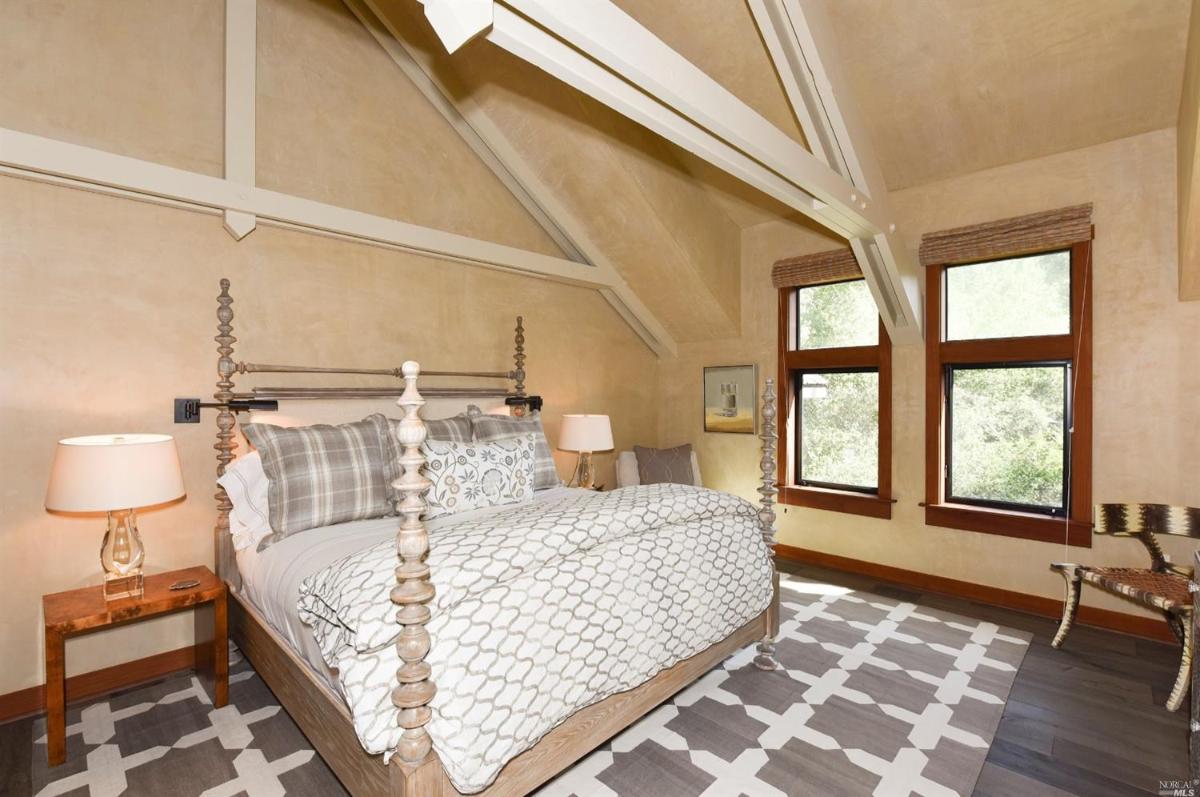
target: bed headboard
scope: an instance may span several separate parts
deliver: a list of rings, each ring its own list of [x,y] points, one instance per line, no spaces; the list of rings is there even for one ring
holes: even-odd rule
[[[403,394],[405,386],[402,368],[359,368],[306,365],[281,365],[239,361],[234,360],[233,310],[229,279],[220,279],[217,314],[217,380],[215,393],[217,416],[217,477],[221,476],[235,457],[235,451],[244,444],[238,431],[237,412],[252,406],[254,402],[277,402],[291,407],[301,401],[316,409],[335,401],[389,401],[389,408],[394,410],[396,400]],[[447,377],[449,384],[421,387],[422,396],[443,409],[456,405],[461,409],[468,402],[480,404],[485,410],[502,411],[506,406],[512,414],[520,415],[541,407],[541,398],[526,393],[525,340],[522,316],[517,316],[515,324],[513,370],[442,371],[421,369],[421,377]],[[325,386],[287,385],[257,386],[241,392],[235,390],[235,376],[249,374],[328,374],[371,376],[386,379],[390,383],[378,386]],[[217,484],[215,495],[218,513],[214,534],[216,573],[234,588],[240,588],[240,579],[229,529],[232,504],[224,489]],[[322,419],[337,422],[350,418],[326,418]]]

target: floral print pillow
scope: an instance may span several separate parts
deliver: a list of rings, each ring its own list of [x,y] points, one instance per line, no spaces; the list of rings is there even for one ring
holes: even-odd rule
[[[427,460],[423,473],[432,483],[425,497],[427,505],[423,518],[429,519],[487,507],[527,501],[532,499],[534,492],[535,435],[531,433],[519,437],[489,442],[453,442],[427,439],[422,445],[422,452]]]

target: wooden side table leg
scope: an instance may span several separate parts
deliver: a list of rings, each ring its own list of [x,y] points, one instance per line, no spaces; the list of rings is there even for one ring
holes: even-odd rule
[[[216,709],[228,704],[228,651],[227,606],[226,595],[222,595],[210,603],[195,607],[196,670]]]
[[[47,715],[47,747],[48,765],[52,767],[64,763],[65,759],[65,650],[64,637],[58,632],[47,628],[45,632],[45,669],[46,673],[45,696]]]

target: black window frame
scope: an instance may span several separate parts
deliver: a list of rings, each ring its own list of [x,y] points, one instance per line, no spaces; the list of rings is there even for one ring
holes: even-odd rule
[[[944,463],[943,488],[946,502],[993,509],[1044,515],[1055,518],[1065,518],[1069,510],[1071,475],[1071,432],[1073,411],[1070,386],[1072,377],[1073,365],[1070,360],[1039,360],[1035,361],[1011,361],[980,363],[957,363],[944,365],[945,393],[944,422]],[[953,416],[954,376],[956,371],[973,370],[992,370],[1026,368],[1061,368],[1063,372],[1062,398],[1063,403],[1062,456],[1063,467],[1061,489],[1062,503],[1059,507],[959,496],[953,492]]]
[[[796,485],[803,488],[810,487],[851,492],[878,497],[880,492],[877,462],[876,484],[872,487],[814,480],[805,480],[803,474],[803,376],[810,374],[874,373],[878,380],[881,376],[879,366],[840,367],[835,366],[824,368],[809,368],[792,371],[793,380],[792,387],[795,398],[793,412],[794,440],[792,465]],[[877,396],[877,417],[880,410]]]

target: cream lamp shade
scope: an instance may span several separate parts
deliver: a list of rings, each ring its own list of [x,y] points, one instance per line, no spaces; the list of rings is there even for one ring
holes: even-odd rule
[[[74,512],[103,512],[152,506],[182,497],[185,493],[178,455],[173,436],[152,434],[117,434],[69,438],[57,442],[45,503],[47,510]]]
[[[605,415],[575,414],[563,415],[559,446],[561,450],[575,452],[591,452],[612,450],[614,446],[609,416]]]

